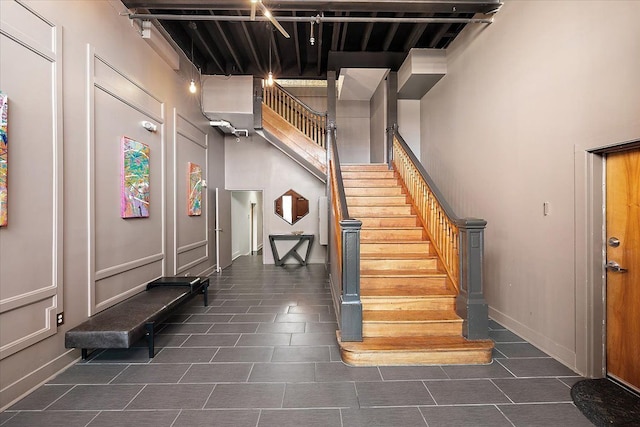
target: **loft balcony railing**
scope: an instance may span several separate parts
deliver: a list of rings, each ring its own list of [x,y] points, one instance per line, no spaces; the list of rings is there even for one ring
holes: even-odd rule
[[[311,109],[275,82],[272,86],[263,83],[263,103],[270,108],[305,135],[321,147],[326,149],[326,113],[316,111]]]
[[[463,320],[463,335],[469,339],[488,339],[488,309],[483,294],[483,261],[485,220],[474,218],[459,218],[453,211],[442,195],[429,175],[403,139],[394,128],[390,164],[401,177],[435,249],[443,263],[448,275],[458,292],[456,303],[456,312]]]

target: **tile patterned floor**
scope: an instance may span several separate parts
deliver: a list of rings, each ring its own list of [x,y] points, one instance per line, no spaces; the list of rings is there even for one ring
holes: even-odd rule
[[[239,257],[231,267],[211,278],[210,307],[203,307],[201,298],[195,299],[169,320],[156,338],[156,357],[149,361],[144,341],[133,349],[97,351],[86,361],[78,363],[0,414],[0,426],[94,427],[128,425],[139,427],[220,426],[246,427],[291,426],[353,427],[396,426],[591,426],[570,399],[570,386],[581,377],[492,320],[490,333],[496,344],[493,364],[477,366],[350,367],[341,363],[335,339],[336,322],[323,265],[277,267],[262,264],[259,256]]]

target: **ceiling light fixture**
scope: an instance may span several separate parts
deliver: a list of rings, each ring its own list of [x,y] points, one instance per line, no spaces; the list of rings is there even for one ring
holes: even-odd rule
[[[271,65],[271,52],[272,38],[270,33],[269,38],[269,70],[267,78],[267,85],[269,86],[273,86],[274,81],[273,76]]]
[[[197,88],[195,83],[194,72],[193,68],[195,67],[194,60],[194,54],[193,37],[191,40],[191,59],[192,67],[190,71],[191,73],[191,79],[189,85],[189,91],[191,94],[195,94],[197,92]],[[190,28],[195,32],[197,27],[196,26],[195,22],[190,22],[189,24],[189,28]]]
[[[257,6],[259,6],[263,14],[279,31],[285,38],[290,38],[290,35],[288,33],[275,18],[272,14],[270,10],[263,4],[261,0],[251,0],[251,11],[250,20],[255,22],[256,14],[256,10]]]
[[[310,37],[309,41],[311,46],[314,46],[315,42],[314,33],[314,23],[312,20],[311,24]]]

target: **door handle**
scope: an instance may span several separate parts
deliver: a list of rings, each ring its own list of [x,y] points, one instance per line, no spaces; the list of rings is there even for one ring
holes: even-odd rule
[[[617,262],[612,260],[613,261],[608,261],[605,267],[609,271],[623,273],[627,272],[627,269],[621,267]]]

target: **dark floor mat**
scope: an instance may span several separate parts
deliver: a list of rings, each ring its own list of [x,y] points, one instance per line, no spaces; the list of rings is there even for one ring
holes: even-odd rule
[[[597,426],[640,426],[640,398],[609,379],[590,379],[577,382],[571,389],[571,396],[577,408],[593,423]]]

